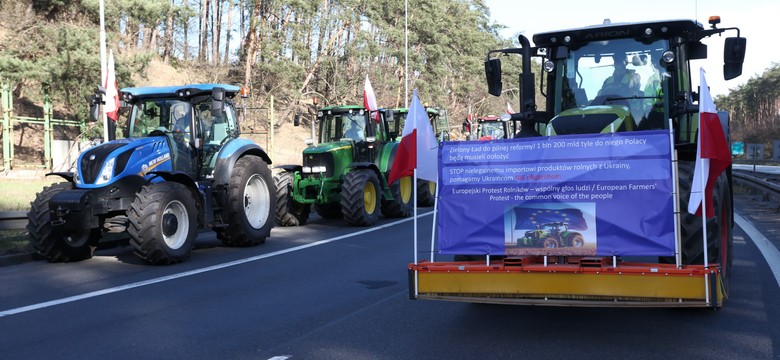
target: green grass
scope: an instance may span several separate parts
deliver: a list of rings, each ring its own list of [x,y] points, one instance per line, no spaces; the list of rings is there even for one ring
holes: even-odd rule
[[[65,181],[60,178],[55,176],[51,176],[44,179],[8,179],[6,178],[0,179],[0,194],[4,194],[0,199],[0,211],[26,211],[30,209],[30,203],[34,200],[36,193],[41,191],[44,187],[56,182]]]

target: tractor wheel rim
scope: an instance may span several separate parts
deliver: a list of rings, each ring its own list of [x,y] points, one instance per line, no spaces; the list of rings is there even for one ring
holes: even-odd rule
[[[369,214],[373,214],[376,209],[376,188],[372,182],[367,182],[364,189],[364,205],[365,211]]]
[[[163,239],[167,246],[172,249],[180,249],[184,244],[189,234],[189,217],[185,206],[179,200],[174,200],[167,204],[162,215],[161,228],[161,232],[163,235]]]
[[[399,183],[400,191],[400,195],[402,203],[406,204],[410,202],[412,194],[412,181],[411,177],[407,176],[400,179],[400,185]]]
[[[264,226],[268,220],[270,212],[270,197],[267,184],[260,175],[255,174],[250,177],[245,185],[243,203],[244,213],[249,224],[253,229],[258,229]]]

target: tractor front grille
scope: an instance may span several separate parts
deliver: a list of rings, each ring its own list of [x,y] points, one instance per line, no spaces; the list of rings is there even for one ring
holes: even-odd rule
[[[303,158],[303,166],[306,167],[324,166],[327,170],[323,173],[324,177],[332,177],[334,174],[334,159],[332,153],[327,152],[325,153],[311,153],[313,154],[304,153]]]
[[[124,144],[106,144],[94,147],[86,151],[83,155],[79,166],[79,170],[82,177],[82,181],[86,184],[90,184],[94,183],[98,176],[105,161],[111,152],[118,148],[124,146]]]

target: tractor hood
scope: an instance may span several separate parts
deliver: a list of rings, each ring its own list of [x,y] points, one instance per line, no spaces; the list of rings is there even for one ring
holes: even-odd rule
[[[150,171],[172,171],[171,153],[166,137],[160,136],[152,137],[120,139],[98,145],[83,152],[79,157],[76,164],[77,168],[75,179],[76,184],[82,188],[98,188],[110,185],[122,178],[129,176],[140,176],[145,177]]]
[[[324,174],[325,177],[332,177],[336,174],[343,174],[347,166],[352,162],[353,156],[353,142],[344,140],[318,144],[315,146],[311,146],[303,150],[303,157],[302,161],[304,174]]]
[[[598,105],[570,109],[562,112],[548,122],[545,135],[559,135],[580,134],[607,133],[615,131],[630,131],[636,128],[635,123],[628,106],[622,105]]]

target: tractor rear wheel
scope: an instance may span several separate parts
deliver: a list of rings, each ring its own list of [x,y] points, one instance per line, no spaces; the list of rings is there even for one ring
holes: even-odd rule
[[[413,211],[413,180],[409,175],[396,181],[389,187],[393,197],[393,200],[382,199],[381,206],[382,213],[385,217],[396,218],[409,217]]]
[[[72,183],[56,183],[43,189],[35,198],[27,215],[28,223],[26,227],[31,244],[40,254],[50,262],[73,262],[88,259],[92,257],[97,244],[100,238],[100,229],[79,227],[78,231],[68,231],[52,225],[51,220],[51,213],[49,207],[49,202],[54,195],[63,191],[71,190],[73,187]]]
[[[325,204],[314,204],[314,209],[321,217],[329,219],[340,219],[342,216],[342,212],[340,203],[327,203]]]
[[[222,201],[227,217],[228,227],[217,230],[217,237],[225,244],[231,246],[250,246],[264,243],[269,234],[274,223],[273,215],[276,209],[276,193],[272,190],[273,182],[271,172],[266,163],[257,156],[246,156],[239,159],[236,163],[230,178],[227,194],[227,198]]]
[[[144,186],[136,196],[128,211],[130,243],[134,248],[136,254],[147,262],[153,264],[169,264],[181,262],[189,257],[197,234],[197,221],[196,206],[193,194],[185,185],[173,182],[160,182]]]
[[[425,180],[417,179],[417,207],[429,207],[434,205],[435,199],[436,183]]]
[[[368,226],[373,224],[378,220],[380,203],[380,190],[379,181],[377,175],[374,171],[366,169],[355,169],[346,174],[342,185],[341,200],[342,213],[345,220],[352,225],[357,226]]]
[[[568,240],[568,244],[573,247],[582,247],[584,244],[584,238],[581,234],[577,233],[572,233],[574,234],[570,234]]]
[[[289,171],[285,171],[276,175],[274,179],[276,190],[276,210],[275,217],[277,224],[284,226],[294,226],[305,225],[309,217],[311,206],[295,202],[291,194],[292,188],[292,182],[294,173]]]
[[[708,218],[706,222],[707,230],[707,255],[709,264],[717,263],[720,265],[722,282],[725,295],[727,296],[731,269],[733,258],[733,235],[732,231],[733,221],[732,192],[725,170],[718,178],[714,186],[712,198],[707,200],[713,202],[714,212],[714,218]],[[681,228],[681,261],[683,265],[698,264],[704,264],[702,220],[700,216],[689,214],[687,210],[693,181],[694,163],[679,161],[678,170],[681,214],[680,218]],[[675,263],[674,257],[663,257],[662,262]]]

